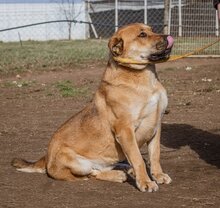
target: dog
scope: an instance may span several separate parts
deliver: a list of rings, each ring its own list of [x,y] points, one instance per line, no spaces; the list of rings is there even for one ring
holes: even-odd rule
[[[72,117],[67,121],[54,133],[49,144],[47,154],[39,160],[35,162],[31,162],[21,159],[13,159],[12,164],[18,171],[46,173],[52,178],[60,180],[73,181],[84,178],[93,177],[100,180],[104,180],[116,182],[123,182],[127,180],[127,173],[123,170],[114,169],[117,164],[122,161],[127,160],[133,171],[137,188],[142,192],[153,192],[158,190],[158,184],[167,184],[171,183],[171,178],[163,172],[160,163],[160,150],[161,120],[167,106],[168,101],[166,91],[159,81],[155,68],[154,61],[160,61],[169,57],[173,43],[173,38],[170,36],[157,34],[152,31],[151,27],[140,23],[135,23],[120,28],[110,39],[108,45],[110,51],[108,63],[100,84],[91,102],[81,111]],[[140,147],[146,143],[147,144],[150,167],[150,174],[148,175],[145,163],[140,152]],[[143,65],[123,63],[116,62],[114,57],[128,58],[137,61],[149,60],[152,63]]]

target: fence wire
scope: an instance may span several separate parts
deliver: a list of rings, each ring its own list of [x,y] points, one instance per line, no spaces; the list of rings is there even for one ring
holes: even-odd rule
[[[199,0],[195,1],[191,0],[187,0],[183,1],[179,1],[180,3],[173,5],[171,4],[170,30],[170,32],[176,39],[174,53],[179,54],[187,53],[191,51],[196,48],[200,47],[216,40],[219,36],[219,22],[217,18],[217,12],[213,8],[212,0]],[[199,54],[201,55],[220,55],[220,45],[219,43],[209,48],[204,51]]]
[[[12,0],[0,0],[0,40],[4,42],[34,40],[44,41],[49,40],[62,40],[91,39],[95,38],[102,39],[107,39],[116,31],[118,27],[135,22],[139,22],[147,24],[153,27],[154,31],[158,33],[162,33],[164,28],[164,0],[89,0],[85,1],[79,0]],[[212,4],[212,0],[170,0],[168,31],[171,35],[175,37],[175,46],[173,52],[175,54],[184,54],[213,41],[219,37],[219,22],[217,18],[216,12]],[[220,44],[216,44],[198,55],[220,56]],[[37,24],[34,26],[14,29],[9,31],[1,31],[1,30],[31,24]],[[53,21],[48,24],[43,22]]]

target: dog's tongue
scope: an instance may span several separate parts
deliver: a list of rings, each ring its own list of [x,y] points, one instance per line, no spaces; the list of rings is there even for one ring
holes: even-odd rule
[[[167,36],[167,39],[168,43],[167,48],[171,48],[173,46],[174,40],[172,36]]]

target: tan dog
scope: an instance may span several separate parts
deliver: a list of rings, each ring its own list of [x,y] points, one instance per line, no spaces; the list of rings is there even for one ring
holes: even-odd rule
[[[158,80],[154,64],[144,65],[137,65],[121,64],[114,61],[114,57],[118,56],[135,60],[146,60],[157,61],[168,57],[171,50],[173,41],[171,36],[159,35],[152,32],[151,28],[143,24],[136,23],[124,27],[118,30],[109,41],[110,56],[108,64],[100,85],[96,92],[92,102],[87,105],[82,111],[72,117],[57,130],[50,141],[47,154],[37,162],[33,163],[25,161],[21,159],[14,159],[12,163],[19,171],[28,172],[45,172],[51,177],[55,179],[71,181],[82,178],[84,176],[93,176],[97,179],[118,182],[123,182],[127,179],[125,171],[113,169],[118,162],[127,159],[133,169],[136,179],[136,184],[140,191],[144,192],[147,188],[148,192],[158,191],[158,184],[163,183],[168,184],[172,181],[169,176],[163,172],[160,163],[160,147],[161,119],[167,105],[167,98],[166,91]],[[145,164],[139,149],[145,143],[147,143],[149,156],[151,178],[148,176]]]

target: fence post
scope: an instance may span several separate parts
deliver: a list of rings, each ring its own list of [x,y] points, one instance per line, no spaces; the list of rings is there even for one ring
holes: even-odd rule
[[[144,0],[144,24],[147,24],[147,0]]]
[[[216,35],[218,38],[219,34],[219,22],[218,15],[218,11],[216,11]]]
[[[179,37],[183,36],[182,35],[182,11],[181,0],[179,0],[178,5],[178,9],[179,13],[178,11],[179,15]]]
[[[98,35],[96,31],[95,26],[94,26],[91,18],[89,13],[90,9],[91,4],[90,6],[90,0],[88,0],[87,3],[86,10],[87,8],[87,21],[90,22],[90,25],[92,29],[93,33],[96,39],[97,37],[98,39]],[[88,26],[88,33],[89,31],[89,24]],[[90,38],[90,34],[89,33],[88,38]]]
[[[169,18],[169,14],[170,0],[164,0],[164,29],[163,30],[164,34],[168,34],[168,30]]]
[[[115,0],[115,33],[118,29],[118,0]]]
[[[168,34],[172,33],[171,32],[171,13],[172,9],[171,11],[172,7],[172,0],[170,0],[169,8],[169,12],[168,16],[169,14],[168,21]]]
[[[86,21],[89,21],[89,1],[91,0],[86,0],[88,1],[85,1],[84,5],[85,3],[85,11],[86,15],[85,13],[86,19]],[[89,26],[90,28],[89,24],[86,25],[86,29],[85,33],[86,39],[90,38]]]

